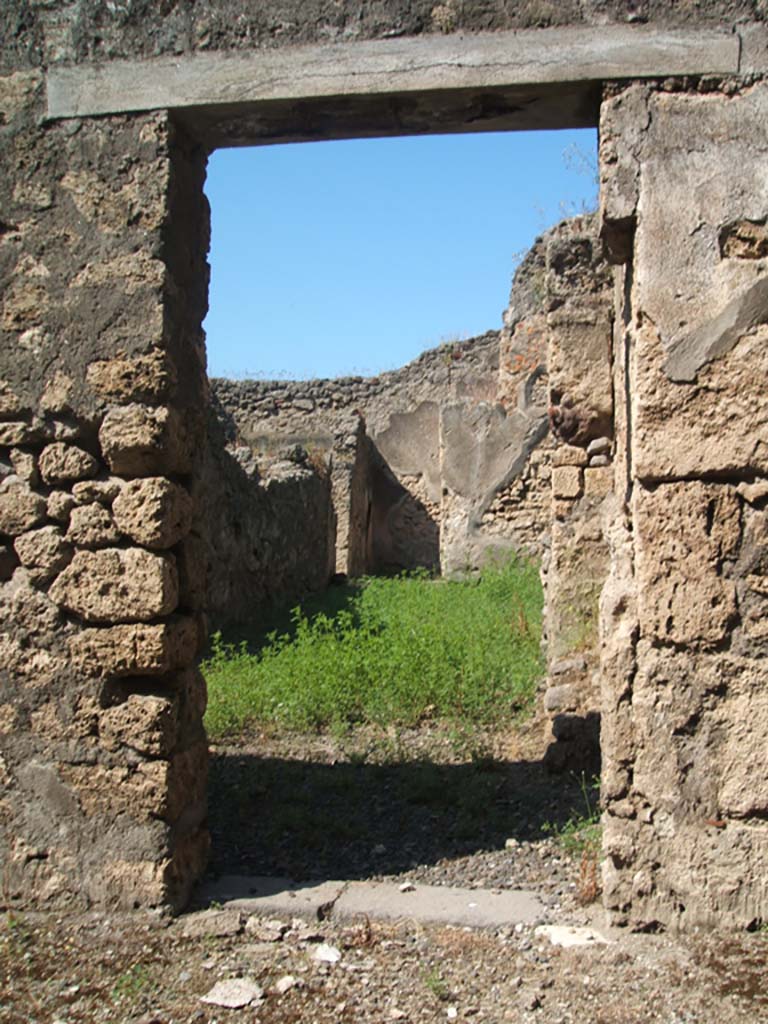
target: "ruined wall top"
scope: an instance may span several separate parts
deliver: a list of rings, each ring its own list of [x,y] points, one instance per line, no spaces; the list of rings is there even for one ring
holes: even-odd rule
[[[444,343],[423,353],[405,366],[373,376],[356,376],[300,381],[237,380],[215,379],[211,381],[213,394],[224,409],[238,411],[252,421],[279,422],[282,433],[292,427],[305,430],[312,414],[317,413],[326,425],[335,424],[339,431],[349,433],[350,414],[355,418],[363,412],[369,427],[375,430],[387,424],[392,411],[415,407],[438,396],[446,399],[468,397],[489,399],[495,395],[498,366],[498,332],[490,331],[481,337]]]
[[[499,0],[308,0],[171,0],[159,5],[147,0],[125,0],[109,4],[96,0],[49,0],[44,5],[26,0],[5,0],[0,7],[0,71],[59,63],[175,55],[203,51],[273,48],[292,44],[353,41],[439,33],[646,22],[665,26],[733,24],[740,20],[764,20],[768,14],[767,0],[702,0],[694,5],[673,0]]]

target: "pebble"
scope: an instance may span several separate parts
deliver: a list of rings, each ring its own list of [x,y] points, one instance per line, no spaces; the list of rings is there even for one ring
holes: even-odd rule
[[[208,1004],[234,1009],[240,1009],[262,999],[264,995],[264,991],[253,979],[246,977],[244,978],[234,978],[218,982],[206,995],[201,997],[201,1001]]]
[[[342,956],[341,952],[337,947],[324,943],[320,943],[314,950],[312,954],[312,959],[321,963],[326,963],[331,964],[339,962]]]
[[[281,941],[285,933],[289,930],[289,926],[280,920],[276,919],[263,920],[257,916],[250,916],[245,924],[245,933],[251,937],[269,943]]]
[[[524,1009],[531,1011],[535,1010],[541,1007],[542,1003],[542,998],[541,994],[537,992],[533,992],[524,996],[522,1001]]]

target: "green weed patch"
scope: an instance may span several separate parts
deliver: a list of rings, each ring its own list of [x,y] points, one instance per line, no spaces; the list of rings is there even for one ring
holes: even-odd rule
[[[219,633],[213,636],[211,656],[202,664],[210,692],[205,724],[213,737],[236,733],[251,724],[273,722],[297,730],[326,727],[341,728],[356,723],[414,725],[428,716],[487,725],[506,720],[528,708],[543,667],[540,647],[542,595],[537,568],[529,562],[515,561],[505,566],[489,569],[480,578],[462,581],[432,580],[426,573],[367,579],[357,586],[329,591],[330,611],[319,608],[316,598],[310,608],[295,607],[288,628],[275,630],[255,649],[246,642],[230,644]]]

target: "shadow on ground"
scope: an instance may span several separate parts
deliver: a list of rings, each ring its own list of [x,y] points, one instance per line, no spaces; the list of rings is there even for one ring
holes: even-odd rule
[[[236,874],[278,875],[300,880],[331,878],[357,879],[406,871],[415,867],[484,851],[503,850],[507,839],[534,840],[564,824],[573,814],[585,812],[584,796],[577,778],[547,774],[541,763],[488,760],[446,765],[425,760],[406,760],[389,763],[322,762],[222,751],[212,756],[209,818],[213,843],[209,875]]]

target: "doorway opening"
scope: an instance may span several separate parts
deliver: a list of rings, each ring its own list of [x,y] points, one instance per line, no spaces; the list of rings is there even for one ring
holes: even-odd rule
[[[293,208],[304,190],[288,177],[282,151],[313,152],[317,147],[275,147],[276,164],[285,202],[268,230],[264,206],[247,236],[278,272],[265,290],[279,297],[274,320],[246,307],[251,279],[263,285],[267,267],[256,264],[244,244],[236,260],[248,273],[223,302],[217,290],[217,204],[213,195],[213,308],[207,324],[213,397],[212,436],[204,482],[209,494],[209,597],[213,623],[222,627],[206,666],[211,694],[209,721],[218,744],[212,772],[213,873],[272,874],[296,879],[385,876],[519,888],[532,882],[523,862],[584,804],[594,798],[586,775],[553,789],[537,756],[543,731],[541,715],[530,717],[531,697],[546,670],[540,654],[542,600],[537,566],[548,546],[552,438],[549,433],[546,352],[550,234],[532,202],[521,244],[512,231],[521,203],[519,190],[507,180],[502,196],[488,204],[480,171],[490,160],[464,155],[464,193],[415,162],[407,163],[399,188],[388,176],[386,200],[371,198],[369,175],[350,167],[350,143],[328,144],[343,147],[335,165],[366,186],[360,195],[387,220],[417,170],[434,194],[416,200],[427,221],[401,220],[390,249],[353,209],[352,227],[340,225],[340,209],[352,200],[349,187],[330,192],[327,177],[310,205],[331,217],[321,228],[306,229],[307,211]],[[444,651],[447,679],[456,659],[447,638],[463,631],[459,619],[401,652],[383,608],[388,601],[402,613],[407,599],[390,597],[358,578],[417,569],[425,575],[393,583],[455,594],[464,586],[475,597],[487,583],[504,614],[496,633],[534,652],[526,699],[499,692],[496,713],[472,715],[473,683],[459,668],[454,710],[445,713],[437,697],[403,713],[361,711],[353,687],[374,688],[362,638],[401,656],[405,668],[427,677],[427,654]],[[400,358],[388,340],[407,333],[386,311],[429,317],[428,293],[446,276],[446,249],[458,255],[458,278],[472,291],[491,231],[506,253],[496,307],[504,306],[514,263],[521,263],[509,305],[495,322],[468,320],[422,332]],[[361,629],[349,645],[349,679],[334,679],[338,662],[318,674],[317,704],[336,688],[349,714],[307,714],[303,731],[287,724],[289,698],[272,691],[254,714],[246,709],[260,673],[271,684],[281,671],[277,658],[294,659],[298,690],[325,656],[322,640],[341,639]],[[422,253],[405,274],[413,290],[403,301],[384,276],[385,265],[405,263],[412,250]],[[563,209],[563,191],[549,201],[556,214],[582,211],[595,187],[589,177],[572,172],[582,189]],[[482,225],[486,243],[468,239],[458,221],[474,205],[494,212]],[[345,363],[333,344],[343,333],[347,305],[352,306],[352,354],[376,362]],[[588,152],[595,134],[570,139],[551,132],[558,154]],[[248,181],[273,213],[275,194],[253,171]],[[436,250],[419,250],[430,220],[441,228]],[[494,164],[494,176],[527,160],[522,151]],[[318,242],[299,270],[302,231]],[[427,604],[415,617],[440,622],[448,613]],[[339,269],[329,235],[336,229],[347,263]],[[275,362],[254,373],[259,345]],[[298,598],[312,591],[322,596],[290,615]],[[486,612],[471,627],[468,596],[463,633],[478,632]],[[239,348],[220,348],[218,337],[245,337]],[[280,309],[287,310],[288,335],[276,332]],[[324,353],[329,363],[307,362],[307,351]],[[530,597],[507,592],[526,579]],[[246,710],[227,719],[227,699]],[[315,347],[288,349],[291,336]],[[514,585],[506,561],[519,558]],[[389,145],[431,141],[394,138]],[[331,313],[327,325],[320,323],[320,307]],[[483,136],[461,136],[469,148]],[[365,619],[375,601],[378,620]],[[315,281],[330,266],[330,282]],[[381,661],[380,677],[394,671]]]

